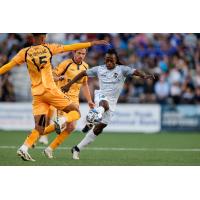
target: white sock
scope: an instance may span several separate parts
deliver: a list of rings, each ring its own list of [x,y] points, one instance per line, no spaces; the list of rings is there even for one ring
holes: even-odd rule
[[[24,144],[19,148],[23,151],[26,151],[27,152],[29,148],[28,147],[28,146]]]
[[[101,106],[96,108],[97,112],[103,114],[105,111],[104,107]]]
[[[77,146],[81,151],[84,147],[85,147],[91,143],[95,140],[97,136],[92,132],[94,131],[90,131],[90,132],[86,134],[86,135],[83,139]]]
[[[49,151],[53,151],[53,150],[49,145],[46,149]]]

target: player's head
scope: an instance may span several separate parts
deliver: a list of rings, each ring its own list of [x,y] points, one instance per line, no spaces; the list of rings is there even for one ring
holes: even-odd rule
[[[87,49],[83,48],[85,49],[80,49],[73,52],[73,58],[74,62],[78,64],[82,63],[82,62],[85,58],[87,51]]]
[[[46,38],[47,34],[48,33],[32,33],[32,34],[34,38],[35,43],[40,44],[45,43]]]
[[[105,63],[107,68],[110,69],[114,69],[116,65],[120,65],[121,64],[119,60],[119,58],[117,52],[113,49],[109,49],[106,54],[105,57]]]

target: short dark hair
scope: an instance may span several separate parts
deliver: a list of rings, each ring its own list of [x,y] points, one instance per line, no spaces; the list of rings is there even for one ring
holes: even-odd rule
[[[113,54],[115,55],[117,60],[116,64],[121,65],[123,64],[120,62],[118,54],[116,50],[112,48],[111,48],[107,50],[106,54],[114,55]]]
[[[33,36],[36,37],[43,35],[47,35],[47,33],[32,33]]]

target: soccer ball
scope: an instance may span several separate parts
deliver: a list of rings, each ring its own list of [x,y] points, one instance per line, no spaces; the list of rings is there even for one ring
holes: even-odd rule
[[[93,109],[91,110],[90,110],[86,117],[86,119],[88,123],[92,123],[93,125],[93,123],[97,123],[101,121],[102,117],[103,116],[99,116],[101,115],[94,109]]]

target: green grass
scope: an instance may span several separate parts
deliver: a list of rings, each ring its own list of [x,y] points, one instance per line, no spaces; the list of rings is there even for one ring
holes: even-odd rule
[[[37,162],[27,162],[23,161],[18,157],[16,155],[17,148],[22,144],[27,134],[26,132],[12,131],[0,131],[0,166],[53,166],[70,166],[68,165],[77,166],[166,166],[170,165],[175,166],[187,166],[200,165],[200,133],[168,133],[150,134],[110,133],[104,133],[98,137],[94,143],[88,146],[88,149],[83,150],[80,155],[80,160],[76,161],[71,159],[71,154],[69,149],[57,149],[54,154],[56,158],[52,160],[47,159],[42,153],[41,145],[37,144],[39,148],[32,149],[29,151],[31,155]],[[85,135],[75,131],[61,146],[70,148],[81,140]],[[113,150],[105,150],[93,149],[98,147],[105,148],[116,148]],[[57,135],[54,133],[49,136],[50,141]],[[123,147],[123,151],[118,149]]]

